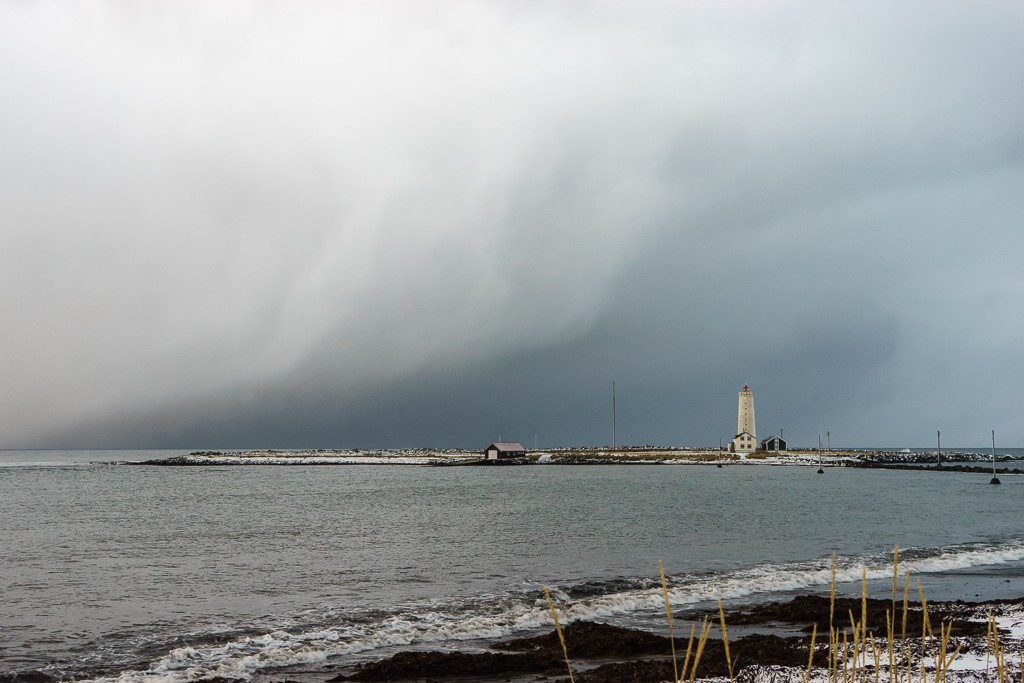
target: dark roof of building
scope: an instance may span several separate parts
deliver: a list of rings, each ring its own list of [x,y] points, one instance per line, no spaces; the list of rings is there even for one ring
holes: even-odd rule
[[[741,432],[734,435],[733,439],[737,438],[741,436],[745,435],[751,438],[754,436],[746,432]]]
[[[517,442],[497,442],[489,445],[486,450],[490,450],[491,448],[495,448],[500,452],[526,452],[526,448]]]
[[[782,443],[786,443],[785,439],[777,435],[773,435],[773,436],[762,439],[761,442],[762,444],[770,442],[778,441]]]

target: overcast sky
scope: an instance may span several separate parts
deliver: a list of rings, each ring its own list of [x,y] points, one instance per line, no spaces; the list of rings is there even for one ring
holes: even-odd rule
[[[0,10],[0,447],[277,447],[480,446],[498,437],[548,445],[610,443],[610,381],[617,381],[619,438],[626,443],[713,444],[735,432],[736,393],[745,382],[754,387],[760,435],[783,428],[796,444],[815,444],[820,425],[842,446],[931,445],[939,428],[945,445],[982,446],[994,427],[1002,444],[1024,447],[1024,2],[706,3],[702,2],[114,3],[8,2]]]

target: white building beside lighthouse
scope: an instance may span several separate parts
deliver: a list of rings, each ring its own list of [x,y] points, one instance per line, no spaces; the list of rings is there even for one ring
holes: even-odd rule
[[[754,407],[754,396],[749,386],[745,385],[738,395],[738,419],[737,432],[730,443],[729,451],[739,453],[753,453],[757,448]]]

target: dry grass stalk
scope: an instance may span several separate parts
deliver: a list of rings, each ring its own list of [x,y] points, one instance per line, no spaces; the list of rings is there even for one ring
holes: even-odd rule
[[[860,623],[861,632],[862,654],[862,667],[866,666],[867,648],[863,646],[867,625],[867,600],[866,577],[866,566],[862,570],[861,618]]]
[[[862,583],[861,606],[861,616],[860,625],[862,630],[861,639],[863,641],[865,632],[867,627],[867,600],[866,577],[866,566],[862,570]]]
[[[844,630],[842,642],[842,677],[843,683],[848,683],[848,668],[847,645],[847,635]]]
[[[901,641],[906,639],[906,632],[908,615],[909,585],[910,572],[909,571],[905,573],[905,583],[903,601]]]
[[[836,554],[833,552],[831,560],[831,574],[830,597],[829,620],[829,662],[828,683],[838,683],[838,631],[834,627],[835,586],[836,582]]]
[[[899,560],[899,548],[897,543],[894,547],[893,556],[893,572],[892,595],[892,611],[895,615],[896,601]]]
[[[570,682],[574,683],[574,678],[570,663],[566,644],[554,604],[547,587],[545,585],[544,590],[555,625],[557,633],[564,655]]]
[[[907,673],[905,681],[901,682],[900,675],[902,668],[897,673],[897,679],[896,683],[910,683],[909,654],[909,648],[907,644],[906,637],[909,597],[909,582],[910,574],[908,570],[905,574],[905,582],[903,600],[902,624],[900,641],[903,645],[902,649],[904,660],[907,661]]]
[[[674,640],[673,623],[670,602],[662,560],[659,560],[659,569],[663,592],[670,639],[673,667],[673,681],[679,681],[679,675],[675,645]]]
[[[723,605],[720,598],[718,601],[720,620],[724,650],[729,675],[730,683],[733,683],[734,679],[733,670],[733,661],[730,656],[728,635],[725,621]]]
[[[835,591],[834,577],[830,590],[830,617],[829,648],[827,660],[827,680],[831,683],[871,683],[881,683],[881,670],[884,658],[888,661],[888,683],[946,683],[951,667],[960,653],[962,644],[951,651],[952,622],[942,621],[938,635],[934,632],[923,587],[918,579],[917,588],[921,603],[922,619],[920,655],[917,668],[911,656],[907,632],[909,605],[909,572],[905,573],[903,602],[899,637],[903,644],[902,650],[897,646],[895,609],[898,584],[899,555],[897,546],[893,553],[894,570],[891,609],[886,610],[885,619],[886,631],[884,656],[874,632],[868,630],[867,611],[866,569],[861,572],[861,612],[859,621],[855,616],[851,607],[848,611],[849,629],[841,632],[834,625]],[[988,627],[988,650],[995,659],[996,675],[994,683],[1010,683],[1011,668],[1005,655],[1005,649],[999,641],[995,620],[990,613]],[[807,671],[800,673],[804,683],[810,683],[813,666],[813,651],[816,629],[815,623],[809,655]],[[928,653],[934,654],[933,676],[929,671],[926,662]],[[1022,655],[1021,683],[1024,683],[1024,655]]]
[[[923,633],[925,631],[930,640],[934,636],[930,620],[926,601],[920,579],[917,579],[917,586],[922,607],[923,615]]]
[[[899,562],[899,546],[895,543],[893,553],[893,574],[891,604],[891,610],[887,610],[886,619],[886,631],[889,683],[895,683],[895,675],[893,649],[893,639],[894,637],[892,620],[895,618]]]
[[[829,622],[829,641],[826,665],[828,683],[870,683],[868,656],[872,656],[874,683],[880,683],[881,667],[881,650],[873,631],[868,631],[866,569],[862,569],[860,621],[855,618],[852,608],[848,610],[850,632],[835,627],[836,557],[833,552],[830,591]],[[950,653],[949,649],[953,628],[952,622],[942,621],[937,639],[934,633],[922,584],[917,579],[917,589],[921,601],[922,619],[920,655],[917,673],[918,683],[946,683],[951,666],[959,655],[963,644],[959,645]],[[895,629],[899,558],[899,550],[897,545],[893,553],[893,584],[891,608],[886,610],[886,643],[889,683],[913,683],[915,669],[907,637],[910,571],[905,572],[900,638],[902,651],[897,647]],[[695,683],[697,670],[714,624],[708,616],[704,616],[699,632],[692,625],[683,662],[679,669],[674,637],[674,624],[663,564],[660,560],[659,565],[673,660],[674,683],[691,683]],[[990,611],[987,618],[985,680],[988,676],[990,658],[994,661],[996,672],[994,683],[1011,683],[1011,664],[1007,661],[1004,646],[1000,643],[996,618]],[[732,659],[723,603],[718,599],[719,620],[730,683],[735,683],[736,660]],[[554,622],[565,660],[570,683],[575,683],[564,635],[549,590],[545,586],[544,591]],[[800,673],[803,683],[811,683],[817,639],[817,623],[813,623],[806,670]],[[934,651],[934,680],[930,682],[926,664],[926,653]],[[1024,652],[1022,652],[1020,683],[1024,683]]]
[[[813,626],[809,649],[809,653],[807,671],[804,677],[805,683],[810,683],[810,679],[813,663],[817,626],[816,622]]]
[[[695,632],[695,626],[691,625],[691,632],[689,638],[686,652],[681,673],[680,672],[678,681],[683,681],[685,678],[693,647]]]
[[[945,654],[948,643],[949,632],[946,627],[945,623],[940,623],[940,629],[939,648],[935,660],[935,683],[940,683],[943,671],[943,666],[946,660]]]
[[[1007,677],[1007,673],[1004,658],[1003,649],[999,641],[998,631],[994,616],[989,616],[991,636],[990,645],[994,659],[996,668],[996,680],[1000,683],[1005,683]]]
[[[855,620],[851,609],[849,612],[849,616],[851,624],[852,652],[851,681],[856,682],[857,676],[856,678],[859,649],[859,627]]]
[[[872,652],[874,664],[874,677],[875,683],[879,683],[880,671],[879,654],[875,638],[873,632],[869,632],[869,641]]]
[[[887,640],[887,651],[889,679],[889,683],[895,683],[896,671],[894,652],[893,615],[887,609],[886,618]]]
[[[839,634],[838,630],[834,630],[830,642],[830,671],[834,683],[838,683],[839,650]]]
[[[712,625],[706,615],[703,621],[696,652],[694,658],[692,669],[690,671],[690,676],[689,683],[694,683],[696,676],[697,668],[708,639]]]

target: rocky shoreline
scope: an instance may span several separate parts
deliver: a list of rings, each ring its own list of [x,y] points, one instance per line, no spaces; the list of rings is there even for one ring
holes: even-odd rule
[[[877,469],[904,470],[935,472],[980,473],[993,473],[992,466],[967,465],[956,462],[952,463],[945,463],[941,466],[933,465],[927,466],[910,464],[890,463],[883,463],[866,461],[864,462],[853,462],[845,465],[849,467]],[[1024,474],[1024,468],[1001,467],[997,466],[994,471],[998,474]]]
[[[319,683],[368,682],[451,682],[474,683],[489,681],[568,683],[566,656],[572,667],[574,681],[581,683],[653,683],[674,680],[673,642],[666,634],[580,619],[562,627],[565,650],[556,631],[443,650],[406,649],[381,658],[347,663],[328,660],[318,665],[288,667],[260,675],[260,681]],[[730,673],[717,611],[683,610],[674,611],[676,664],[681,666],[692,626],[699,631],[705,618],[711,626],[710,635],[693,677],[695,681],[750,683],[827,683],[828,631],[832,605],[829,595],[814,594],[724,611],[732,669]],[[958,654],[941,678],[948,683],[989,683],[993,681],[989,659],[988,617],[992,616],[1007,656],[1005,681],[1020,681],[1024,633],[1024,598],[972,602],[956,601],[927,602],[927,617],[919,602],[908,602],[904,641],[895,638],[900,649],[905,642],[915,677],[921,669],[929,682],[934,676],[935,637],[930,635],[923,650],[921,633],[930,627],[932,635],[951,623],[950,651],[955,647]],[[868,649],[861,663],[865,683],[876,679],[875,660],[881,680],[888,680],[885,652],[888,613],[902,611],[902,597],[894,604],[888,600],[836,597],[832,616],[839,639],[852,639],[851,620],[865,616],[866,632],[879,639],[874,658]],[[38,670],[0,672],[0,683],[53,683],[59,679]],[[199,682],[238,683],[240,678],[194,678]],[[808,658],[813,641],[815,654],[809,677]],[[112,670],[97,675],[117,677]]]
[[[538,636],[496,642],[485,651],[403,651],[386,658],[343,668],[328,683],[347,681],[411,681],[504,680],[567,681],[565,654],[572,663],[575,681],[586,683],[633,683],[637,681],[664,681],[673,679],[672,642],[665,635],[590,621],[576,621],[564,627],[565,655],[555,630]],[[799,681],[807,667],[813,629],[817,626],[816,655],[820,664],[824,662],[828,636],[820,636],[829,626],[830,597],[811,595],[725,612],[726,626],[733,631],[754,631],[728,640],[735,681],[763,680],[766,670],[773,681]],[[966,661],[983,656],[987,646],[987,614],[1000,615],[1000,637],[1008,651],[1019,653],[1024,640],[1024,598],[971,603],[957,601],[928,603],[928,624],[937,630],[939,624],[953,623],[952,637]],[[836,598],[834,620],[839,630],[850,634],[849,613],[859,616],[866,606],[867,630],[885,640],[886,615],[893,605],[886,599]],[[715,614],[716,625],[696,673],[697,680],[728,678],[730,674]],[[906,629],[913,653],[918,651],[926,617],[919,603],[909,603]],[[705,616],[686,610],[676,614],[675,645],[680,661],[686,649],[690,626]],[[973,680],[978,672],[970,667],[950,668],[948,680]],[[1019,664],[1010,664],[1020,678]],[[920,666],[921,658],[916,654],[915,667]]]

